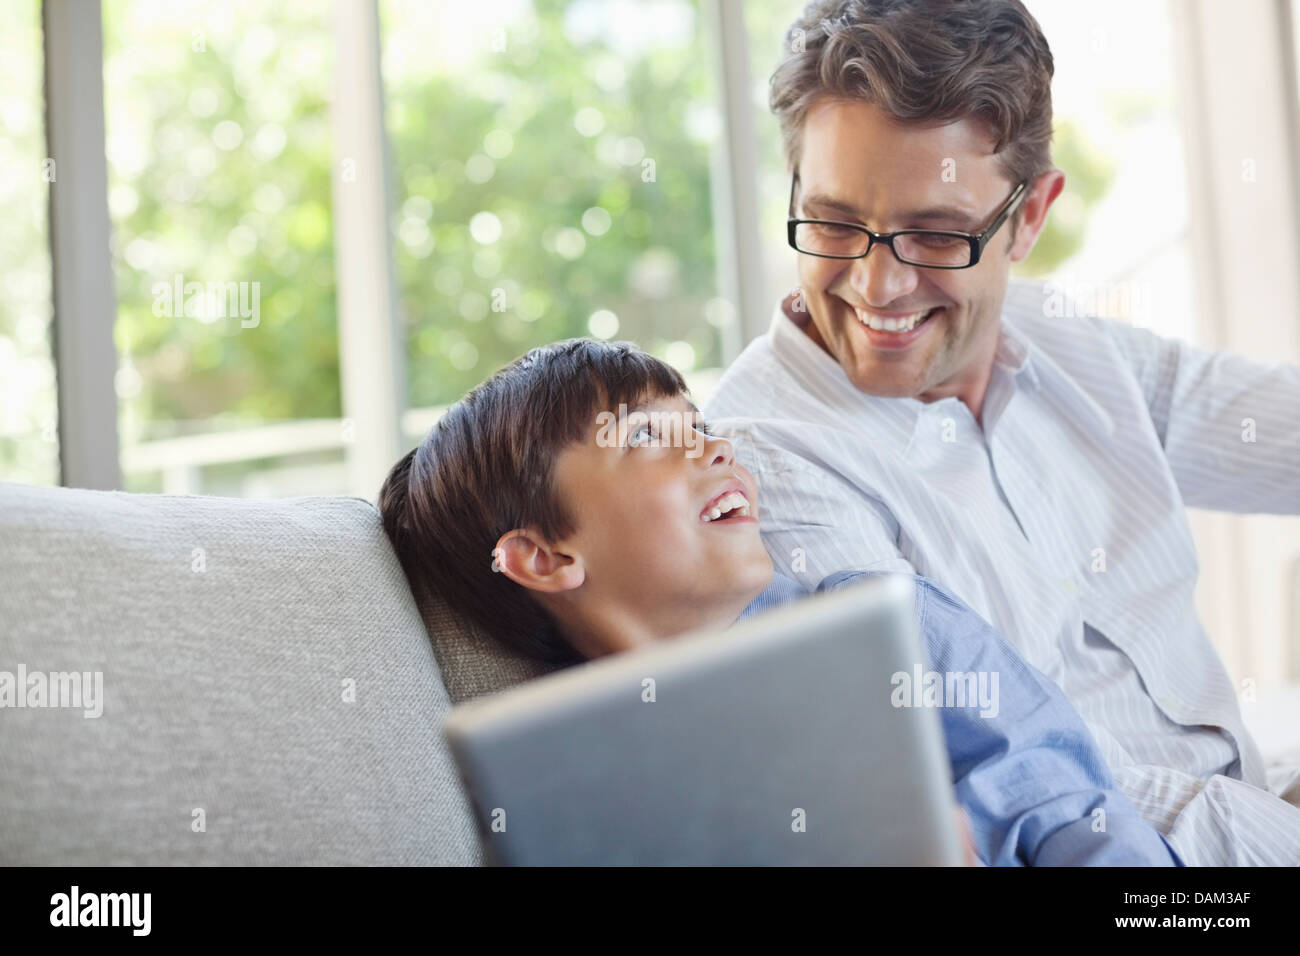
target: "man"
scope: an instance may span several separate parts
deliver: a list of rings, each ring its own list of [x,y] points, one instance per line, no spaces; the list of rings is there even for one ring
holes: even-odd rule
[[[705,412],[765,490],[764,541],[779,569],[809,588],[843,571],[901,571],[932,577],[980,613],[1062,688],[1093,732],[1123,791],[1191,865],[1300,864],[1300,767],[1266,770],[1242,719],[1230,680],[1197,619],[1193,604],[1197,565],[1185,505],[1241,512],[1300,513],[1300,369],[1199,350],[1114,321],[1053,318],[1039,287],[1008,283],[1010,265],[1028,256],[1065,178],[1050,162],[1052,57],[1037,24],[1017,0],[826,0],[812,3],[788,32],[790,55],[772,75],[771,105],[780,122],[792,181],[790,242],[798,251],[800,289],[777,307],[769,333],[751,344],[721,381]]]

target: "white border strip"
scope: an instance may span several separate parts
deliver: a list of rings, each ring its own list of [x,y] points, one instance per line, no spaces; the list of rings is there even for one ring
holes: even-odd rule
[[[723,366],[729,365],[744,345],[767,330],[772,303],[765,300],[766,286],[761,245],[756,168],[757,153],[748,57],[748,43],[741,0],[708,0],[702,5],[708,21],[708,37],[714,48],[715,78],[720,101],[721,133],[713,155],[712,204],[720,296],[735,306],[737,322],[722,329]]]
[[[52,269],[53,337],[57,380],[61,485],[104,490],[121,489],[117,425],[118,404],[114,384],[117,360],[112,331],[117,308],[110,253],[110,222],[107,199],[101,10],[99,0],[44,0],[43,16],[47,148],[54,164],[54,181],[50,183],[49,234]]]
[[[334,134],[333,195],[340,366],[345,442],[348,446],[349,478],[352,494],[374,501],[391,466],[407,446],[400,429],[407,396],[406,341],[396,311],[397,294],[390,233],[389,155],[384,121],[378,9],[375,0],[336,0],[334,7],[336,56],[335,93],[331,111]]]

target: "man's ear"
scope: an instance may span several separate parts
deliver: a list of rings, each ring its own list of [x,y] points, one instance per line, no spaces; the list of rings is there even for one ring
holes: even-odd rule
[[[1065,183],[1065,173],[1058,169],[1053,169],[1042,174],[1029,185],[1030,192],[1021,203],[1021,218],[1008,254],[1011,262],[1019,262],[1029,255],[1038,237],[1045,225],[1049,208],[1063,190]]]
[[[565,552],[549,542],[533,528],[523,529],[516,528],[502,535],[493,551],[493,568],[527,589],[549,593],[568,591],[579,586],[585,581],[585,570],[580,556]]]

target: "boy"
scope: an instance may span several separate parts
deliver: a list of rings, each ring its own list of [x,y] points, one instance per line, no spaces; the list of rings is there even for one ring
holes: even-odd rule
[[[384,524],[413,589],[434,589],[456,610],[517,650],[562,667],[703,628],[725,628],[740,617],[800,597],[794,582],[775,574],[758,529],[758,490],[751,475],[736,462],[729,442],[710,436],[677,371],[628,343],[574,339],[533,350],[486,381],[447,411],[423,442],[394,466],[379,495]],[[998,674],[1001,692],[995,715],[974,706],[940,708],[957,798],[970,820],[980,860],[994,864],[1181,865],[1165,841],[1118,792],[1087,729],[1054,684],[1032,668],[974,612],[924,578],[916,578],[917,610],[931,670]],[[828,588],[852,584],[866,575],[854,574],[828,582]]]

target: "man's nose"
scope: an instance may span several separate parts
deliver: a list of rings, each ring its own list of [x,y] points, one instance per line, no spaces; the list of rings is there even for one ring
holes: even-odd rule
[[[851,286],[866,304],[873,307],[887,308],[889,304],[909,295],[915,290],[918,281],[917,268],[900,262],[886,243],[874,243],[869,253],[864,257],[853,261],[849,277]]]

